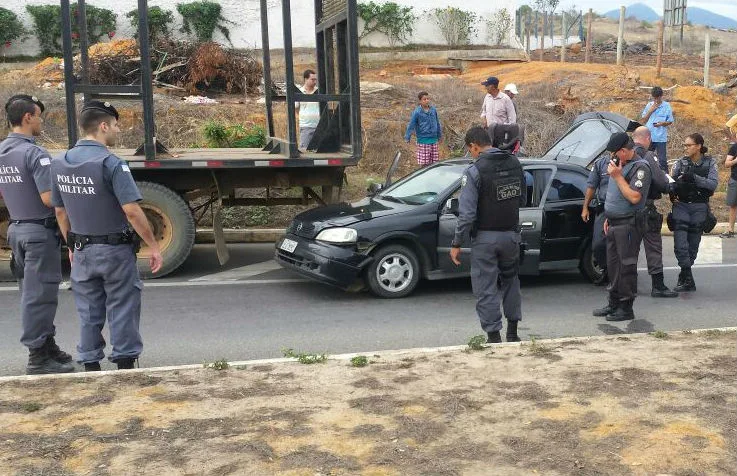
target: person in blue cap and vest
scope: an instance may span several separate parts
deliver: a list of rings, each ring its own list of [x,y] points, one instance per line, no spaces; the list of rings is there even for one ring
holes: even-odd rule
[[[604,230],[607,242],[607,271],[610,279],[608,304],[604,307],[593,311],[594,316],[605,317],[607,321],[622,321],[634,319],[633,303],[637,293],[637,264],[644,226],[638,226],[638,220],[642,219],[651,182],[651,171],[647,162],[636,154],[633,140],[623,131],[611,136],[606,148],[613,156],[608,167],[609,179],[604,211],[605,215]]]
[[[10,215],[8,239],[13,255],[13,264],[21,293],[22,344],[30,350],[26,373],[33,374],[63,373],[73,371],[72,357],[56,345],[54,321],[57,309],[59,284],[61,280],[60,236],[51,202],[50,154],[34,140],[42,132],[44,104],[35,97],[22,94],[11,97],[5,105],[6,116],[12,131],[0,145],[0,191]]]
[[[71,276],[72,288],[81,323],[80,342],[77,348],[79,362],[85,365],[85,371],[97,371],[104,356],[105,341],[102,332],[106,319],[109,323],[112,348],[110,359],[120,369],[132,369],[144,346],[139,331],[142,285],[136,264],[136,253],[140,236],[149,248],[151,253],[149,266],[154,274],[160,270],[163,260],[158,246],[146,217],[138,203],[142,198],[127,164],[113,154],[107,147],[113,145],[120,130],[118,124],[119,114],[108,102],[90,101],[80,110],[79,123],[85,137],[62,156],[52,161],[52,200],[61,231],[68,245],[72,264]]]

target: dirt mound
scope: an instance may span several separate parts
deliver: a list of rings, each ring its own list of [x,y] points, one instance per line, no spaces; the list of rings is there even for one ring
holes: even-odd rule
[[[60,82],[64,80],[63,63],[60,58],[48,57],[32,67],[24,71],[24,76],[28,82],[39,85],[48,82]]]
[[[726,116],[732,106],[728,97],[716,93],[710,89],[699,86],[688,86],[676,88],[674,97],[677,102],[673,103],[674,114],[685,116],[705,122],[715,127],[722,127],[725,121]]]
[[[104,43],[97,43],[91,46],[88,51],[89,57],[92,58],[103,56],[112,56],[123,55],[133,57],[139,55],[138,45],[136,39],[122,39]]]

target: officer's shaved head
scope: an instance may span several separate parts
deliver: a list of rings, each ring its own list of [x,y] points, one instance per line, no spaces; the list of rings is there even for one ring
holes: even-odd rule
[[[22,126],[25,115],[28,114],[35,116],[43,112],[44,108],[43,104],[33,97],[25,95],[17,95],[10,98],[6,104],[5,107],[8,123],[13,127],[17,127]]]
[[[88,109],[81,112],[79,118],[79,125],[84,132],[88,134],[92,134],[96,132],[102,122],[110,124],[115,121],[115,117],[105,111],[97,109]]]
[[[472,143],[480,147],[487,147],[492,145],[491,139],[487,131],[483,128],[479,126],[476,126],[469,129],[466,134],[464,140],[466,146],[471,146]]]
[[[637,138],[650,140],[651,138],[651,133],[649,129],[645,126],[641,126],[637,128],[636,128],[632,135],[633,139],[639,139]]]

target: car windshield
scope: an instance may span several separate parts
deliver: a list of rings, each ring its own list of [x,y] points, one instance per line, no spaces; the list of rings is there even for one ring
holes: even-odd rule
[[[459,180],[466,166],[457,164],[440,164],[436,166],[426,168],[398,182],[384,191],[380,193],[379,197],[386,199],[413,205],[419,205],[431,202],[440,194],[457,181]]]
[[[557,160],[568,161],[585,166],[596,158],[600,152],[604,149],[612,133],[619,130],[605,120],[588,120],[583,122],[563,137],[545,154],[543,158],[551,160]]]

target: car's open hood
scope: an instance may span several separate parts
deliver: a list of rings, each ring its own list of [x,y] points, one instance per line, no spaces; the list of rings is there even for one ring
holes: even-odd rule
[[[637,122],[632,121],[623,116],[607,112],[591,112],[580,115],[574,120],[566,133],[558,139],[542,158],[548,160],[556,160],[587,167],[604,152],[611,134],[618,132],[631,132],[641,125]]]
[[[404,211],[412,206],[392,202],[384,200],[379,197],[366,198],[353,203],[343,203],[314,208],[301,213],[297,215],[290,226],[290,230],[298,234],[305,229],[305,234],[316,235],[320,230],[331,227],[348,226],[358,222],[378,217],[390,215]],[[297,230],[301,223],[302,228]]]

